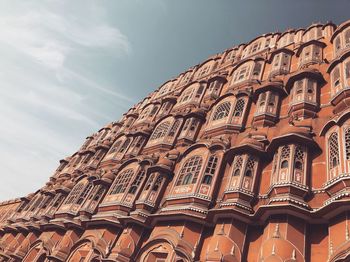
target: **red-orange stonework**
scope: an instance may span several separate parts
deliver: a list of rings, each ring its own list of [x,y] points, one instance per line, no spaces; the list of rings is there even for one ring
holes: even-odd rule
[[[63,160],[44,187],[25,197],[0,204],[0,261],[158,261],[250,261],[255,262],[292,261],[333,262],[350,260],[350,20],[338,26],[331,23],[314,24],[307,28],[263,35],[246,44],[241,44],[212,57],[167,82],[123,115],[122,119],[106,126],[88,138],[77,152]]]

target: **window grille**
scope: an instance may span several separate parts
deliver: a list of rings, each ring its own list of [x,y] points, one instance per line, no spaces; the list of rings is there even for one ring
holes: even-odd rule
[[[338,134],[335,132],[333,132],[329,137],[328,145],[329,155],[329,165],[331,169],[337,167],[339,164],[339,149],[338,138]]]
[[[171,121],[165,121],[167,122],[163,122],[157,126],[152,135],[150,138],[150,140],[153,140],[161,138],[165,136],[166,135],[171,123],[169,122]]]
[[[218,161],[218,157],[214,155],[211,155],[209,159],[206,167],[202,183],[205,184],[210,185],[213,177],[215,173],[217,167]]]
[[[346,156],[346,160],[350,160],[350,127],[348,127],[344,130],[345,140],[345,146]]]
[[[193,156],[185,162],[183,166],[180,171],[178,180],[176,185],[193,184],[195,184],[197,180],[202,164],[202,158],[199,156]]]
[[[223,103],[218,106],[217,107],[213,115],[213,121],[219,120],[227,117],[229,114],[231,107],[231,103],[227,101]]]
[[[84,182],[81,182],[77,184],[73,189],[69,195],[65,203],[66,204],[72,204],[75,200],[76,199],[79,197],[81,190],[83,190],[84,186]]]
[[[117,177],[113,186],[111,190],[110,195],[122,193],[124,193],[134,173],[134,170],[132,169],[127,169],[117,176]]]
[[[136,177],[132,183],[130,189],[129,188],[129,193],[134,194],[135,194],[142,181],[144,177],[145,172],[143,171],[141,171]]]
[[[172,126],[168,134],[169,137],[173,137],[175,136],[178,129],[180,125],[180,120],[177,119]]]
[[[296,169],[303,170],[304,160],[304,154],[305,156],[303,149],[299,146],[297,146],[295,150],[294,160],[295,166]]]
[[[83,191],[80,195],[78,201],[77,199],[77,204],[80,204],[78,205],[82,204],[85,199],[91,191],[93,187],[93,183],[91,182],[89,183],[88,183],[86,187],[85,187]]]
[[[244,109],[245,105],[245,100],[242,98],[237,100],[233,114],[233,116],[237,117],[241,117],[243,114]]]

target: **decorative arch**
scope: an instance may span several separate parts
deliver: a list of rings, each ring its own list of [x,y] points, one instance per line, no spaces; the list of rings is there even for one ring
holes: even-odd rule
[[[89,237],[86,238],[81,240],[80,240],[75,244],[74,244],[68,257],[66,261],[69,262],[81,261],[82,258],[89,259],[89,261],[99,261],[103,258],[103,254],[102,250],[99,250],[97,246],[95,244],[93,238]]]
[[[192,252],[194,247],[189,243],[181,238],[179,233],[173,229],[168,229],[159,231],[157,235],[152,237],[145,243],[137,254],[136,261],[147,262],[147,258],[154,252],[156,253],[161,250],[165,248],[166,258],[165,256],[166,261],[174,261],[178,257],[184,261],[184,262],[188,262],[193,261]]]

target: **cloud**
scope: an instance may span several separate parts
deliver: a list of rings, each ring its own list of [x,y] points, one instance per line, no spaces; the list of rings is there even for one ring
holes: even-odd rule
[[[0,192],[0,201],[25,195],[40,188],[53,172],[58,164],[58,160],[71,154],[82,144],[85,137],[98,129],[105,123],[113,120],[135,102],[132,98],[126,97],[116,83],[107,80],[102,83],[97,71],[86,70],[86,63],[93,64],[99,55],[110,62],[119,58],[127,57],[133,52],[127,37],[114,25],[110,25],[104,9],[98,2],[86,1],[80,3],[79,9],[70,1],[19,1],[13,0],[9,8],[8,2],[0,1],[0,120],[0,172],[2,180]]]

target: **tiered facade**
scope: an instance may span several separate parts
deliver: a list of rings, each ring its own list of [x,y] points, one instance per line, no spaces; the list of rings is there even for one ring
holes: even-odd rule
[[[0,207],[0,261],[145,261],[149,262],[192,261],[256,261],[261,262],[284,261],[350,261],[350,20],[338,26],[331,23],[314,24],[307,28],[263,35],[246,44],[241,44],[212,57],[167,82],[125,113],[120,121],[109,124],[88,138],[79,150],[71,156],[61,161],[56,171],[41,189],[23,198],[2,203]]]

